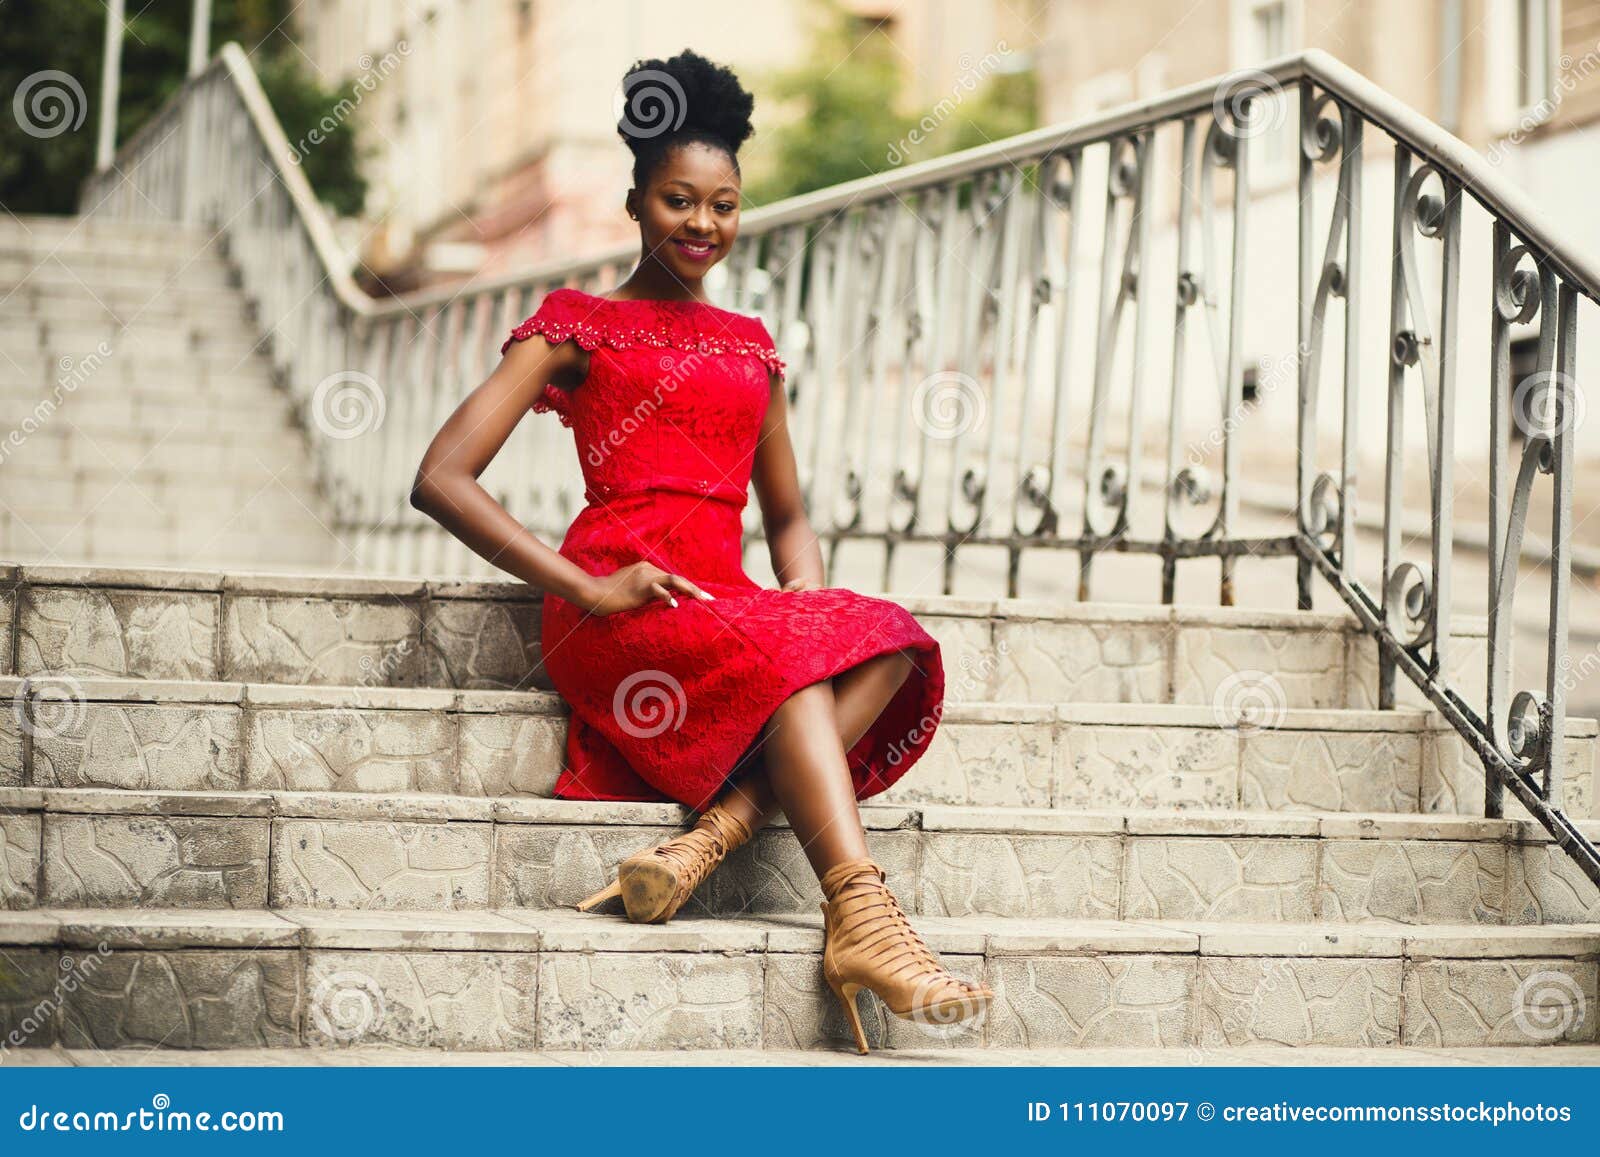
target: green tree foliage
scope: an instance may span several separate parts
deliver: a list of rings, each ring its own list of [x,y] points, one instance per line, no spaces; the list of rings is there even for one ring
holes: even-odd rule
[[[772,178],[750,182],[744,187],[751,204],[764,204],[1024,132],[1036,126],[1036,88],[1032,71],[1007,71],[975,62],[967,83],[954,88],[935,107],[908,113],[903,53],[892,42],[889,30],[841,10],[833,0],[818,0],[816,31],[805,66],[776,74],[764,94],[796,110],[797,116],[771,132]]]
[[[70,213],[76,211],[78,190],[93,167],[106,10],[101,0],[0,0],[0,206],[13,213]],[[285,34],[294,0],[214,0],[211,35],[212,48],[236,39],[249,53],[267,94],[291,141],[303,140],[345,95],[320,83]],[[123,47],[117,140],[126,142],[181,86],[186,73],[191,5],[189,0],[152,0],[148,3],[131,3]],[[338,213],[356,213],[366,196],[352,124],[342,124],[304,156],[304,167],[318,195]],[[32,131],[16,116],[17,95],[37,97],[46,85],[63,96],[43,118],[31,117]],[[78,88],[60,81],[29,81],[45,71],[64,73]]]

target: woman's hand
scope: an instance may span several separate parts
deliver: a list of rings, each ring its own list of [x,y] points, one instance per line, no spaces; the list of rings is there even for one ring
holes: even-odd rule
[[[677,606],[677,593],[708,601],[714,597],[683,576],[670,573],[646,561],[640,561],[620,568],[607,575],[595,577],[582,605],[590,613],[602,617],[640,607],[655,601]]]
[[[823,585],[820,581],[806,578],[796,578],[785,583],[779,588],[783,591],[801,591],[822,589]]]

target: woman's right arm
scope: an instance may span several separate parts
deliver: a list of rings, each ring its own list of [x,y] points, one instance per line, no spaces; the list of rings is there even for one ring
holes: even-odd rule
[[[488,378],[465,398],[440,428],[425,452],[410,493],[411,505],[431,517],[483,558],[525,582],[584,608],[592,608],[598,597],[596,578],[535,536],[490,495],[478,479],[550,381],[579,380],[587,355],[571,341],[553,345],[539,334],[513,344]]]
[[[430,516],[479,555],[519,579],[597,615],[607,615],[655,601],[676,605],[677,592],[704,599],[711,597],[687,579],[640,560],[603,576],[592,575],[536,537],[484,489],[478,479],[549,382],[569,389],[581,382],[587,371],[587,353],[570,341],[553,345],[541,334],[513,343],[489,377],[460,403],[432,440],[423,457],[410,493],[410,505]]]

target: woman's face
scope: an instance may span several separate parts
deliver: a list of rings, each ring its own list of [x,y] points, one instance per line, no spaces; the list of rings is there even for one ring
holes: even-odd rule
[[[632,203],[639,216],[643,246],[683,284],[698,282],[711,267],[726,257],[739,230],[740,179],[726,151],[700,142],[693,142],[670,150]]]

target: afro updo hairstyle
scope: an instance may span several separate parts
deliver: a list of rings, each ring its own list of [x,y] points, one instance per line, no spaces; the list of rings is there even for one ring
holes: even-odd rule
[[[717,65],[688,48],[671,58],[636,60],[622,81],[622,114],[616,129],[634,156],[632,175],[635,188],[644,188],[654,170],[672,149],[696,141],[724,150],[738,173],[737,151],[753,132],[751,117],[754,100],[729,67]]]

